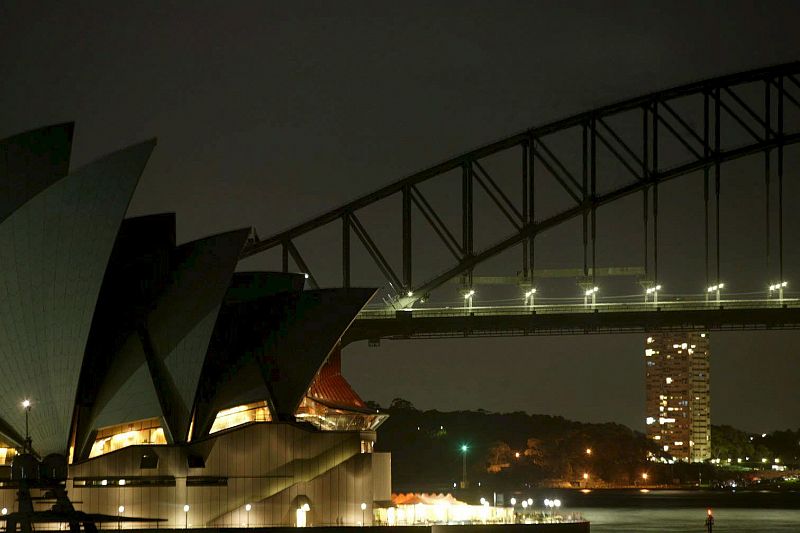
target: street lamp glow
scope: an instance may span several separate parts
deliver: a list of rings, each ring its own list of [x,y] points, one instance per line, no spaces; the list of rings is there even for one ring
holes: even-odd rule
[[[364,511],[366,510],[367,506],[367,504],[363,502],[360,505],[361,510]]]
[[[25,410],[26,409],[30,408],[31,404],[30,400],[26,399],[24,401],[23,399],[22,406]]]
[[[125,507],[121,505],[118,508],[118,513],[120,514],[124,513],[125,509]]]
[[[528,507],[527,501],[523,500],[521,504],[523,508],[524,509]]]
[[[310,506],[308,503],[304,503],[302,507],[302,510],[306,512],[309,512],[310,510]]]
[[[537,291],[536,288],[531,288],[524,293],[525,298],[524,300],[524,304],[527,305],[533,306],[535,302],[534,299],[535,295]]]
[[[708,296],[712,293],[716,293],[716,300],[718,304],[720,301],[720,291],[725,287],[725,283],[718,283],[718,284],[707,287],[706,297],[706,301],[708,301]]]
[[[560,507],[562,503],[559,499],[555,499],[553,502],[553,505],[557,508],[559,508]]]
[[[7,515],[8,511],[9,510],[5,507],[4,507],[0,510],[0,514],[4,515],[3,516]]]
[[[515,506],[517,501],[515,497],[514,499],[513,496],[510,500],[511,505],[514,506]]]
[[[412,297],[413,296],[413,292],[412,291],[408,291],[407,294],[408,297]]]
[[[533,500],[532,498],[528,498],[527,501],[528,505],[531,506],[533,505]]]
[[[473,298],[475,294],[475,290],[473,289],[464,289],[463,291],[463,295],[465,302],[465,306],[472,310],[473,304]]]
[[[648,479],[648,475],[645,471],[645,473],[642,473],[642,478],[643,480],[647,480]]]
[[[784,289],[788,286],[788,282],[784,281],[780,281],[770,285],[769,288],[769,295],[771,298],[773,291],[778,291],[778,298],[782,301],[784,297]]]
[[[583,474],[583,478],[584,480],[588,480],[589,478],[589,474],[585,472]]]
[[[465,453],[467,450],[468,452],[468,445],[466,444],[462,444],[461,447],[461,451]]]
[[[480,499],[480,503],[481,505],[485,505],[487,502],[484,497],[481,497]]]
[[[587,455],[591,455],[592,453],[592,449],[590,448],[586,448],[585,452]]]
[[[186,503],[183,507],[183,511],[184,513],[188,513],[190,509],[190,506],[187,504]]]
[[[658,303],[658,293],[661,289],[661,285],[655,285],[646,288],[645,293],[645,303],[649,302],[649,297],[652,295],[654,305]]]
[[[252,509],[252,505],[249,503],[245,505],[245,510],[246,512],[250,512]]]
[[[584,294],[584,305],[589,305],[589,298],[591,298],[591,304],[593,307],[596,303],[596,297],[598,290],[600,289],[596,286],[589,288],[585,289]]]

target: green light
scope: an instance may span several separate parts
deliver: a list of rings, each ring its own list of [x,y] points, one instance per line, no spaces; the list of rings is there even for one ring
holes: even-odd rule
[[[468,449],[468,446],[465,444],[464,443],[461,447],[461,451],[465,453]]]

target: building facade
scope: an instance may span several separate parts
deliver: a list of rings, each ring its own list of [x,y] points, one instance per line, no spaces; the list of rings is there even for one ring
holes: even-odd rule
[[[119,151],[69,172],[73,125],[60,124],[0,140],[0,350],[0,505],[6,520],[28,520],[37,511],[31,504],[57,484],[75,502],[74,509],[55,508],[45,513],[51,522],[75,512],[89,513],[100,521],[142,520],[166,527],[346,525],[371,524],[373,503],[390,500],[390,455],[373,453],[377,428],[387,416],[369,408],[341,375],[341,338],[359,311],[374,296],[375,288],[307,289],[302,272],[237,272],[238,260],[249,233],[247,227],[185,243],[176,243],[176,218],[172,212],[125,219],[128,204],[156,142],[151,140]]]
[[[655,442],[662,451],[661,456],[683,461],[698,462],[710,458],[711,428],[710,401],[710,347],[708,334],[699,332],[671,333],[653,333],[647,337],[645,348],[646,388],[646,435]]]

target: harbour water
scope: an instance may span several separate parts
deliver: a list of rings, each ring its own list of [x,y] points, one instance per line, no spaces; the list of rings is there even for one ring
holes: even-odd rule
[[[641,533],[656,532],[665,533],[692,532],[705,533],[706,509],[712,508],[715,519],[714,533],[768,533],[800,532],[800,491],[751,491],[653,490],[646,492],[635,490],[595,490],[585,493],[575,490],[536,491],[532,496],[537,507],[547,498],[559,498],[562,502],[561,514],[579,513],[591,523],[591,533]]]

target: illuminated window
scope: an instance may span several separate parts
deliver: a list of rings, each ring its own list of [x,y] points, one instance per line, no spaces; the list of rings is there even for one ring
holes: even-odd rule
[[[354,431],[375,430],[380,424],[384,422],[388,415],[375,412],[358,411],[330,406],[306,396],[301,402],[295,416],[297,421],[309,422],[322,431]]]
[[[5,465],[11,463],[13,458],[16,454],[15,449],[10,447],[0,447],[0,465]]]
[[[266,400],[242,405],[219,411],[216,416],[209,433],[213,434],[220,431],[252,422],[268,422],[272,420],[271,415]]]
[[[99,429],[94,443],[89,454],[90,459],[126,447],[136,445],[158,445],[167,443],[159,418],[153,418]]]

